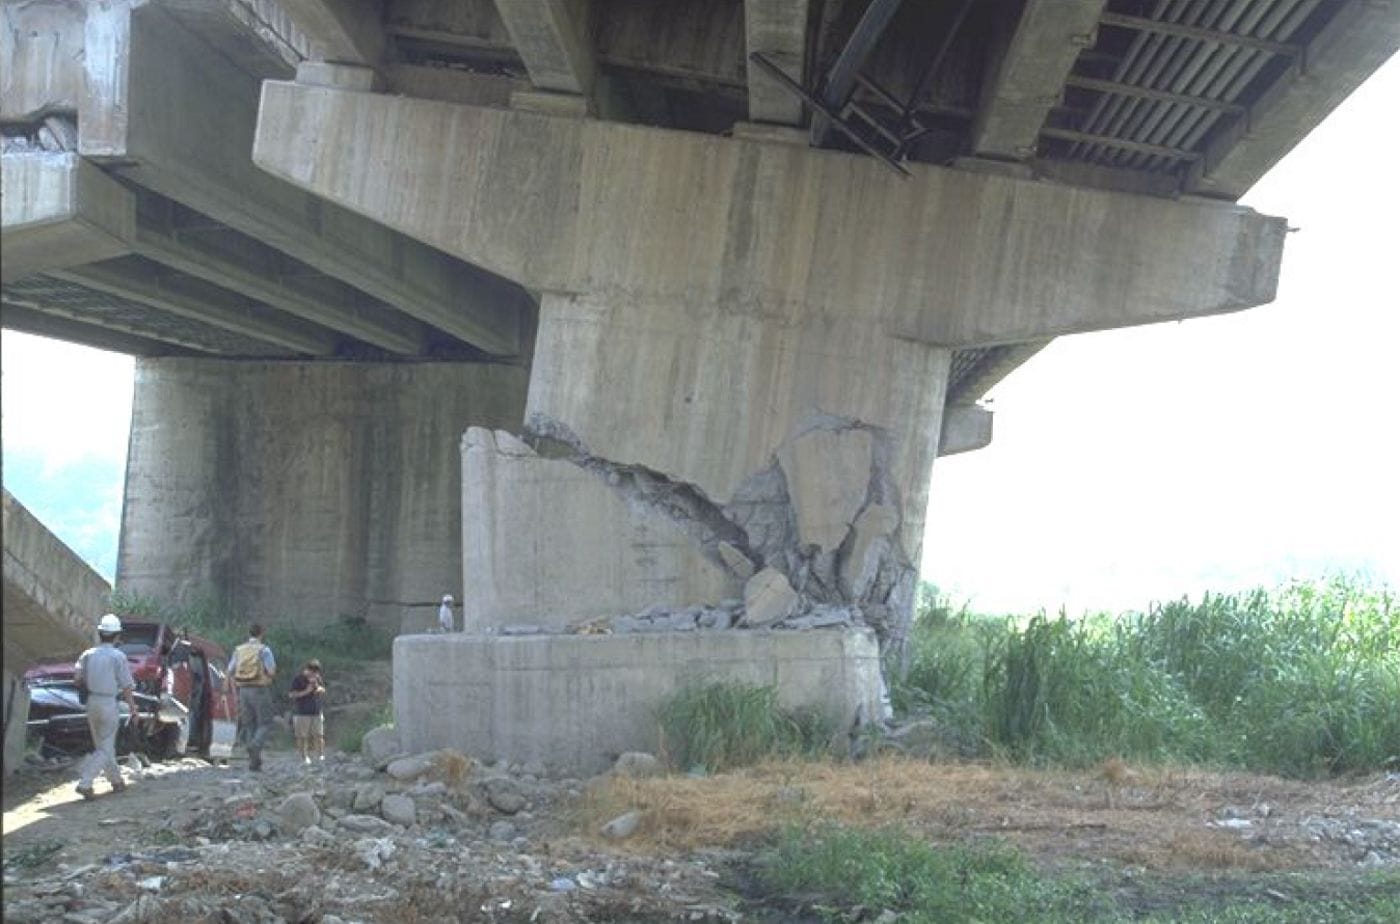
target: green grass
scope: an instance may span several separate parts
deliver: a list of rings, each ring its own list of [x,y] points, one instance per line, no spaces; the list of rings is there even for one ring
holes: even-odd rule
[[[1012,921],[1022,924],[1069,924],[1075,922],[1170,924],[1302,924],[1326,920],[1332,924],[1379,924],[1400,919],[1400,872],[1333,880],[1303,876],[1158,880],[1147,884],[1149,895],[1127,896],[1114,879],[1093,880],[1086,875],[1040,872],[1019,851],[994,840],[976,845],[938,846],[897,828],[863,830],[825,823],[791,827],[782,833],[759,870],[766,904],[836,922],[873,919],[888,910],[903,924],[965,924]]]
[[[360,753],[364,735],[375,727],[393,722],[392,703],[385,703],[372,712],[356,716],[352,719],[340,721],[337,725],[335,736],[332,744],[338,749],[347,753]]]
[[[713,773],[750,765],[772,756],[812,756],[827,750],[834,727],[822,716],[812,712],[795,712],[779,706],[776,687],[729,683],[714,683],[685,689],[662,703],[656,712],[662,735],[662,748],[673,765],[684,770],[700,770]]]
[[[1000,755],[1026,762],[1082,766],[1112,756],[1147,762],[1191,762],[1272,772],[1303,778],[1400,766],[1400,610],[1391,592],[1341,578],[1316,585],[1297,585],[1240,595],[1207,595],[1197,604],[1184,599],[1116,619],[1103,615],[1074,619],[1039,615],[1028,620],[990,619],[951,609],[943,599],[926,587],[912,636],[911,668],[894,692],[898,708],[934,716],[967,755]]]

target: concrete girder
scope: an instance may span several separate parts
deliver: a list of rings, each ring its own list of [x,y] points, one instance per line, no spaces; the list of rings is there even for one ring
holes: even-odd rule
[[[1080,51],[1092,42],[1092,33],[1107,0],[1028,0],[1005,52],[989,76],[973,130],[971,148],[977,154],[1025,161],[1034,155],[1039,132],[1050,109],[1057,104],[1065,81]]]
[[[51,276],[96,290],[141,303],[157,309],[197,320],[301,354],[325,356],[335,355],[336,341],[334,337],[298,326],[257,316],[243,299],[228,291],[191,279],[196,292],[180,291],[166,284],[162,278],[129,266],[121,260],[85,266],[65,272],[50,272]]]
[[[805,60],[809,0],[744,0],[746,57],[760,51],[799,85],[806,86]],[[797,125],[801,122],[803,111],[802,102],[757,68],[750,66],[748,72],[749,121]]]
[[[123,332],[66,317],[58,316],[13,300],[8,294],[0,295],[0,325],[5,329],[64,341],[103,350],[119,352],[134,356],[194,356],[206,351],[166,342],[146,334]]]
[[[497,0],[497,10],[535,86],[540,89],[588,96],[592,94],[597,68],[589,27],[590,0]]]
[[[30,277],[6,287],[3,294],[7,316],[18,308],[49,319],[49,324],[42,326],[31,324],[27,329],[35,333],[50,335],[43,327],[51,327],[59,337],[65,328],[77,333],[84,329],[104,332],[101,337],[70,337],[66,339],[108,350],[120,350],[124,341],[157,342],[176,349],[138,351],[138,355],[182,355],[190,353],[223,357],[245,355],[252,350],[271,352],[263,341],[254,341],[214,325],[180,315],[151,313],[148,306],[106,293],[100,293],[68,280],[46,274]],[[26,290],[37,286],[40,290],[61,286],[70,299],[60,300]],[[132,319],[131,309],[139,310],[141,317]],[[73,296],[78,296],[79,305],[72,304]]]
[[[1400,48],[1400,0],[1375,0],[1347,3],[1291,63],[1290,69],[1250,106],[1246,114],[1212,139],[1187,181],[1187,189],[1204,195],[1234,200],[1244,195],[1254,184]]]
[[[110,162],[121,175],[257,239],[419,320],[494,355],[515,356],[521,348],[521,316],[529,310],[529,296],[517,288],[344,210],[323,203],[257,170],[248,159],[256,123],[257,81],[187,33],[160,7],[129,8],[116,2],[109,7],[94,6],[87,19],[86,67],[88,92],[80,117],[80,153]]]
[[[898,336],[947,347],[1025,342],[1065,334],[1210,315],[1266,303],[1275,293],[1286,223],[1242,207],[1198,201],[1175,202],[914,164],[906,181],[870,158],[778,144],[268,82],[264,87],[253,160],[274,175],[533,289],[712,305],[773,317],[860,317]]]
[[[382,24],[383,10],[381,0],[280,0],[281,6],[299,29],[311,39],[313,54],[318,60],[377,68],[383,55],[386,40]]]
[[[0,223],[0,241],[5,249],[0,278],[7,282],[29,274],[70,267],[127,254],[135,219],[135,199],[133,193],[73,153],[47,153],[43,154],[5,154],[0,160],[4,194],[0,204],[4,216]]]
[[[393,353],[412,355],[421,353],[426,344],[425,332],[415,322],[393,318],[382,312],[376,317],[367,314],[354,303],[355,291],[347,287],[336,285],[338,297],[328,299],[305,294],[227,250],[196,246],[176,235],[142,225],[135,232],[132,249],[141,256],[305,320],[331,329]]]
[[[944,408],[938,448],[939,457],[977,450],[990,445],[993,435],[993,413],[988,409],[974,405],[950,405]]]

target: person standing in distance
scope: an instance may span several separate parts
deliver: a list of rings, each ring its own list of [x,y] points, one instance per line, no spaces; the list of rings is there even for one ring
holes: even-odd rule
[[[121,723],[116,698],[122,695],[129,708],[132,722],[136,721],[137,709],[133,694],[134,682],[126,656],[116,645],[122,629],[121,622],[115,614],[108,613],[101,617],[98,624],[99,645],[83,652],[75,665],[75,684],[80,690],[86,689],[86,714],[95,749],[83,762],[76,791],[87,800],[94,797],[93,783],[99,773],[105,772],[114,793],[126,789],[116,758],[116,736]]]
[[[442,633],[452,633],[455,629],[453,610],[453,605],[454,601],[452,595],[448,594],[443,596],[439,611],[439,628]]]
[[[264,642],[264,631],[261,624],[250,625],[250,637],[246,642],[236,647],[228,665],[228,673],[238,689],[239,706],[238,739],[244,743],[248,751],[250,771],[260,771],[262,767],[262,753],[264,741],[270,729],[272,720],[272,707],[270,687],[276,674],[276,665],[272,651]]]
[[[311,765],[313,750],[318,761],[324,761],[324,721],[322,709],[322,701],[325,689],[321,665],[319,661],[313,658],[306,663],[300,673],[293,679],[289,695],[293,702],[293,727],[298,749],[304,764]]]

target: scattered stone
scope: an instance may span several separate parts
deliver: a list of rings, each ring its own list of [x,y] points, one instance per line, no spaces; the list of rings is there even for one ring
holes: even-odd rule
[[[386,821],[405,827],[410,827],[417,822],[415,802],[409,797],[399,794],[390,794],[383,798],[381,809],[381,815]]]
[[[403,757],[394,760],[387,765],[386,771],[391,778],[401,782],[411,782],[429,771],[432,767],[432,754],[424,754],[410,757]]]
[[[361,753],[363,760],[375,770],[382,770],[395,758],[402,755],[403,751],[397,730],[391,723],[373,728],[363,736],[361,744]]]
[[[306,792],[299,792],[285,797],[278,810],[280,828],[286,834],[296,834],[311,826],[320,823],[321,813],[312,795]]]
[[[507,777],[494,777],[483,781],[481,788],[488,803],[502,814],[513,815],[526,807],[527,800],[518,783]]]
[[[346,816],[338,821],[339,826],[353,833],[369,835],[382,835],[394,833],[395,829],[390,823],[377,816],[356,814]]]
[[[600,832],[604,837],[614,840],[624,839],[634,834],[640,824],[642,816],[639,811],[631,810],[613,819],[601,827]]]
[[[493,823],[489,828],[488,832],[491,839],[499,841],[509,841],[515,837],[518,829],[511,821],[500,820]]]
[[[619,776],[635,778],[651,777],[661,775],[664,771],[664,767],[659,759],[651,754],[643,752],[626,752],[618,756],[612,771]]]
[[[369,782],[361,784],[354,789],[350,808],[357,813],[369,813],[378,812],[385,795],[384,787],[380,783]]]
[[[765,627],[789,617],[794,613],[799,603],[799,596],[785,576],[775,568],[768,567],[754,575],[745,585],[745,609],[739,624],[750,627]]]

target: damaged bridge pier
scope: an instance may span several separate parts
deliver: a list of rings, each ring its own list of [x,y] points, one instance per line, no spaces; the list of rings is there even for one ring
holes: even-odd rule
[[[896,653],[910,615],[932,463],[939,451],[952,357],[957,349],[1040,342],[1058,335],[1242,309],[1273,298],[1284,223],[1226,203],[1160,200],[917,165],[906,180],[872,159],[737,134],[723,138],[532,112],[418,100],[290,82],[264,84],[253,160],[294,185],[542,294],[522,433],[470,429],[463,440],[462,517],[467,635],[449,640],[403,637],[396,643],[396,720],[414,747],[440,743],[508,759],[530,759],[564,727],[588,737],[628,683],[657,697],[689,676],[724,676],[739,661],[729,644],[770,645],[786,621],[806,614],[848,636],[845,658],[873,633],[886,654]],[[630,681],[599,648],[637,643],[569,633],[624,616],[653,628],[662,614],[699,633],[724,629],[750,641],[701,644],[680,631],[647,644],[688,651],[687,671],[676,672],[674,656],[646,654],[664,683]],[[868,671],[838,702],[842,723],[872,717],[879,677]],[[598,764],[608,749],[655,744],[598,737],[583,763]],[[810,650],[792,656],[818,664],[828,641],[808,632]],[[552,637],[532,647],[514,636],[525,626]],[[444,644],[461,671],[432,668]]]
[[[1211,0],[1159,9],[1135,0],[1017,0],[954,4],[866,0],[262,0],[29,0],[0,4],[0,166],[4,167],[2,325],[138,356],[116,587],[179,605],[214,600],[274,625],[362,619],[396,630],[395,717],[405,744],[583,769],[603,766],[613,751],[656,746],[652,706],[681,685],[713,677],[776,684],[788,704],[820,706],[842,727],[880,714],[882,673],[899,670],[925,528],[931,471],[938,457],[988,445],[992,414],[976,402],[1000,379],[1058,336],[1242,310],[1274,298],[1286,226],[1235,201],[1400,47],[1398,0]],[[463,633],[420,636],[443,592],[463,600]]]

